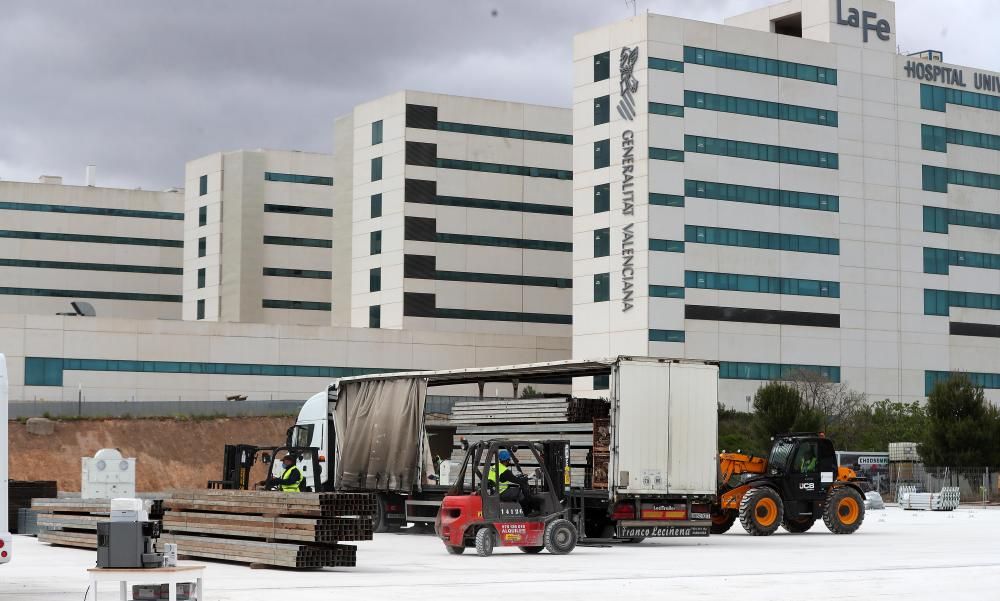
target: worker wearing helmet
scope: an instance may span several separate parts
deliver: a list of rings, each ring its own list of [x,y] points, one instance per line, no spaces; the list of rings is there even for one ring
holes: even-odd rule
[[[488,471],[487,478],[495,487],[502,502],[517,502],[521,504],[523,511],[527,514],[530,510],[531,504],[527,491],[527,477],[515,474],[511,466],[515,466],[512,455],[508,449],[501,449],[497,455],[498,462],[492,465]]]
[[[264,482],[259,483],[269,488],[273,488],[283,492],[300,492],[304,483],[304,479],[300,470],[295,463],[295,457],[292,453],[288,453],[281,459],[282,467],[282,473],[280,478],[270,477]]]

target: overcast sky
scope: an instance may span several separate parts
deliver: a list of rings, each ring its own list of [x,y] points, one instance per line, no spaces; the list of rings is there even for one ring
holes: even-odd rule
[[[0,33],[0,179],[35,181],[40,174],[62,175],[66,184],[82,184],[87,163],[98,165],[98,185],[158,189],[182,185],[185,161],[216,151],[263,148],[332,152],[332,121],[358,103],[406,88],[569,107],[571,96],[571,46],[573,34],[632,15],[624,0],[201,0],[4,0]],[[993,0],[898,0],[896,12],[897,43],[904,52],[932,48],[942,50],[948,62],[1000,71],[995,35],[1000,21],[1000,4]],[[720,22],[725,16],[772,4],[773,0],[638,0],[638,10]]]

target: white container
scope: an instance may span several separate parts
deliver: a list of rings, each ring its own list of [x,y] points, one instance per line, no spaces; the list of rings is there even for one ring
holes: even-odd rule
[[[131,497],[135,497],[136,469],[136,458],[124,458],[117,449],[101,449],[92,457],[82,457],[81,497],[85,499],[109,499]]]
[[[612,445],[609,483],[613,494],[690,495],[695,494],[714,495],[716,491],[717,458],[718,366],[696,361],[669,361],[622,359],[612,373]]]
[[[917,462],[921,461],[919,453],[919,444],[914,442],[896,442],[888,444],[889,462]]]

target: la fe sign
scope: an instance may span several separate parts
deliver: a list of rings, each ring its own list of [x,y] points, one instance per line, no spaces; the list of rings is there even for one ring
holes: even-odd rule
[[[837,12],[837,24],[862,29],[864,43],[869,42],[869,32],[875,32],[876,36],[881,40],[886,41],[890,40],[890,23],[885,19],[878,19],[877,13],[870,11],[859,12],[857,8],[848,8],[845,18],[842,7],[842,0],[837,0],[836,4]]]

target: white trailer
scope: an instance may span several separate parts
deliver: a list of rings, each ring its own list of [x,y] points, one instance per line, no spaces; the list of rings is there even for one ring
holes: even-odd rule
[[[5,356],[0,352],[0,447],[5,452],[0,460],[0,564],[10,562],[13,554],[12,543],[12,537],[9,531],[8,516],[8,474],[9,452],[8,429],[8,377]]]

